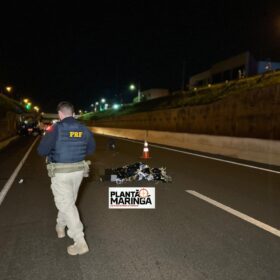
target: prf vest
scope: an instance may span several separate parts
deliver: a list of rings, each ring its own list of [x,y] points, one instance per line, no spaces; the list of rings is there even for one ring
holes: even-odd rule
[[[50,161],[56,163],[73,163],[83,161],[86,155],[86,150],[88,141],[90,136],[87,128],[78,122],[69,123],[65,122],[57,123],[57,139],[56,143],[55,148],[52,152],[50,157]]]

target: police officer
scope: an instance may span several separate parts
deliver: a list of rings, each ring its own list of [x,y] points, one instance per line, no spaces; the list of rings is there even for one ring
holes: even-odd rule
[[[54,197],[55,204],[58,210],[56,229],[58,238],[65,238],[65,227],[68,228],[67,232],[68,236],[74,240],[74,244],[67,248],[68,254],[73,255],[83,254],[90,251],[84,237],[83,226],[81,222],[77,208],[75,204],[77,197],[80,185],[85,174],[88,169],[88,165],[84,160],[86,155],[93,153],[95,149],[95,141],[92,134],[87,127],[75,120],[73,116],[74,112],[73,105],[68,102],[59,102],[57,109],[61,121],[53,125],[42,138],[38,148],[38,153],[43,156],[47,156],[48,163],[48,170],[51,171],[51,187]]]

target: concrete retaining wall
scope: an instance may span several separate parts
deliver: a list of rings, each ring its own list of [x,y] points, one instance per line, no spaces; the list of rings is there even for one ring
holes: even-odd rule
[[[8,111],[3,118],[0,118],[0,128],[1,126],[0,133],[0,142],[1,142],[7,139],[16,135],[17,133],[17,128],[16,126],[18,121],[20,117],[20,115],[15,113],[16,112]]]
[[[173,109],[160,110],[113,117],[90,122],[89,126],[110,127],[130,129],[169,131],[189,133],[213,135],[237,137],[256,138],[275,140],[280,140],[280,83],[272,86],[263,88],[248,90],[240,93],[231,94],[227,97],[213,103],[205,105],[189,106]]]
[[[183,148],[220,155],[267,164],[280,166],[280,141],[249,138],[215,136],[198,134],[182,133],[147,130],[124,129],[114,128],[90,127],[93,132],[99,134],[131,139],[140,140],[147,139],[148,142]]]

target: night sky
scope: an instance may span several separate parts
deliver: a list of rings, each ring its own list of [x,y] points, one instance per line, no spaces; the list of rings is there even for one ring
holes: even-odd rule
[[[62,5],[51,1],[36,1],[37,4],[29,5],[24,1],[20,4],[9,4],[1,7],[0,26],[1,30],[0,53],[0,81],[2,85],[9,83],[15,87],[15,92],[23,97],[28,96],[45,111],[54,111],[58,102],[62,100],[68,100],[74,103],[76,109],[88,109],[91,103],[103,96],[107,98],[117,98],[121,95],[127,102],[138,93],[128,91],[129,83],[140,81],[141,90],[152,88],[167,88],[171,90],[181,89],[183,68],[185,62],[185,81],[191,75],[207,69],[213,63],[248,50],[252,52],[257,59],[269,59],[280,61],[280,1],[232,1],[182,0],[183,4],[178,1],[142,1],[101,1],[92,1],[90,6],[81,1],[66,2]]]

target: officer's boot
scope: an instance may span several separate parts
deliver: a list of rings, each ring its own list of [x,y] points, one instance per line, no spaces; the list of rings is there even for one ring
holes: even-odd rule
[[[88,246],[84,238],[83,238],[79,240],[72,245],[67,248],[67,251],[69,255],[81,255],[87,253],[89,250]]]

